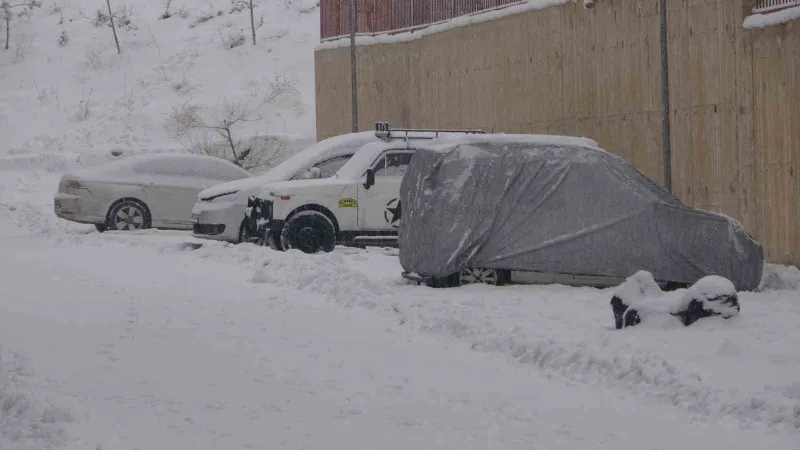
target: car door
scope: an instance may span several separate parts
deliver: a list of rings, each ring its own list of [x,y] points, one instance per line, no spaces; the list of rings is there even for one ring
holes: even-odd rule
[[[167,226],[186,227],[191,227],[191,212],[198,195],[202,190],[225,181],[237,179],[231,171],[220,171],[216,161],[211,161],[204,159],[183,158],[179,161],[148,161],[147,167],[143,167],[142,170],[153,175],[152,181],[146,184],[144,188],[147,195],[147,202],[154,217]]]
[[[396,232],[400,225],[401,209],[399,198],[400,185],[413,156],[415,150],[407,149],[397,149],[384,151],[379,158],[373,163],[372,168],[375,172],[375,184],[367,189],[362,185],[358,185],[358,222],[360,230],[373,231],[385,231]]]

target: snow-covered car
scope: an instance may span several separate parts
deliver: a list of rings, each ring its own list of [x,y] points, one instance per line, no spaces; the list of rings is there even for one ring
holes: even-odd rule
[[[399,231],[400,261],[406,278],[437,286],[451,286],[476,282],[502,284],[542,274],[553,275],[557,282],[571,283],[573,277],[595,279],[594,285],[616,284],[640,270],[649,271],[667,290],[690,285],[711,274],[729,278],[739,290],[754,290],[760,282],[763,265],[763,248],[737,221],[721,214],[691,208],[622,159],[603,150],[592,140],[568,136],[495,135],[442,138],[418,149],[402,182],[400,197],[403,208],[403,223]]]
[[[375,136],[382,140],[364,146],[330,178],[271,183],[249,202],[250,227],[265,237],[270,246],[279,250],[297,249],[307,253],[333,250],[336,244],[354,246],[381,245],[396,246],[402,206],[398,200],[401,181],[419,143],[446,135],[483,132],[479,130],[442,130],[390,129],[386,122],[376,124]]]
[[[200,192],[192,210],[193,236],[198,238],[224,241],[235,243],[246,241],[262,244],[261,237],[252,233],[245,223],[245,214],[248,198],[259,193],[264,186],[272,182],[318,178],[328,178],[344,165],[359,148],[368,143],[378,141],[374,133],[368,132],[341,135],[329,138],[316,143],[288,158],[264,174],[247,179],[221,184]]]
[[[182,230],[191,228],[191,209],[199,192],[214,185],[251,176],[249,172],[223,159],[202,155],[169,153],[151,154],[133,155],[99,166],[63,174],[58,185],[58,191],[54,198],[54,211],[59,218],[81,223],[94,224],[98,230],[137,230],[151,227]]]

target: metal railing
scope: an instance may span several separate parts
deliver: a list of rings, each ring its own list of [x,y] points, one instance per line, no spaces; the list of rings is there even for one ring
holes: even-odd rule
[[[525,3],[528,0],[356,0],[356,34],[361,35],[372,35],[382,33],[395,33],[419,29],[457,17],[499,8]],[[320,0],[321,39],[325,41],[349,36],[350,16],[350,0]]]
[[[766,13],[788,8],[795,6],[800,6],[800,0],[756,0],[755,4],[752,10],[753,13]]]

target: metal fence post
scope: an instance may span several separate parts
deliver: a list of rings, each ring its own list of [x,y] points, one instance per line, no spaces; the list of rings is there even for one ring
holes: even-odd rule
[[[671,148],[670,100],[669,83],[668,44],[667,13],[667,0],[660,0],[660,26],[661,68],[661,85],[662,107],[662,135],[663,167],[664,187],[672,193]]]
[[[356,21],[357,17],[356,10],[356,0],[350,0],[350,36],[351,58],[351,94],[352,132],[354,133],[358,132],[357,98],[356,51]]]

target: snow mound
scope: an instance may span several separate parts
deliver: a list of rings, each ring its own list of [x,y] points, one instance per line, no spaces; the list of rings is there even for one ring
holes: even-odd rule
[[[637,302],[647,298],[660,297],[662,293],[661,289],[655,281],[651,273],[643,270],[640,270],[630,277],[614,289],[613,295],[621,299],[622,303],[627,306],[630,306]]]
[[[377,298],[390,292],[387,286],[375,281],[362,272],[354,269],[347,262],[346,256],[340,252],[324,253],[310,255],[297,250],[290,250],[285,252],[270,252],[271,257],[266,260],[263,267],[255,272],[252,278],[252,283],[269,284],[284,288],[320,294],[346,306],[357,305],[373,308],[379,304]]]
[[[744,426],[787,427],[791,430],[800,430],[800,409],[795,401],[782,392],[744,389],[720,385],[721,373],[695,373],[686,362],[686,353],[700,352],[699,360],[706,360],[711,356],[708,345],[719,335],[718,324],[714,322],[698,328],[686,328],[674,317],[665,314],[663,321],[651,320],[624,333],[610,335],[610,330],[591,326],[608,316],[588,313],[611,292],[559,286],[488,288],[474,285],[448,297],[432,297],[426,302],[412,291],[427,289],[419,286],[403,296],[409,299],[397,304],[398,323],[402,326],[464,342],[473,350],[501,354],[520,364],[533,366],[549,377],[592,385],[610,386],[645,397],[666,401],[693,414],[698,420],[731,420]],[[737,335],[738,330],[729,327],[725,332]],[[585,316],[573,314],[576,310],[588,312]],[[684,292],[676,291],[668,294],[680,296]]]
[[[761,281],[757,291],[800,290],[800,269],[794,266],[787,266],[772,264],[765,264]]]
[[[65,425],[75,421],[73,414],[68,410],[51,404],[36,397],[35,392],[28,384],[32,374],[26,367],[24,359],[19,355],[0,347],[0,448],[24,450],[62,448],[67,439]]]

